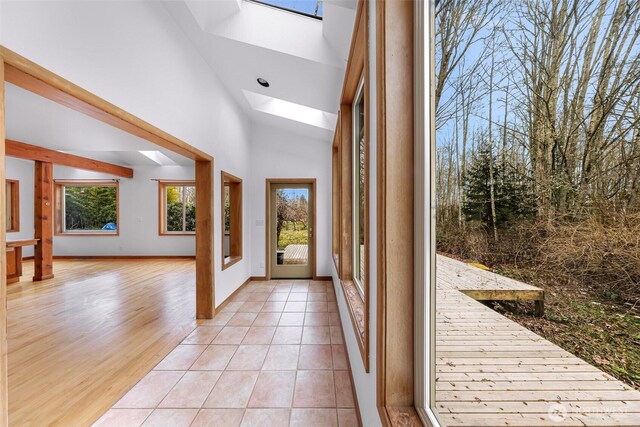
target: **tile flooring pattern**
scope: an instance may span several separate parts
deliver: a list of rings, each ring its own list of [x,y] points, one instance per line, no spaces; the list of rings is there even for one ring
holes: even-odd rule
[[[204,321],[179,345],[96,422],[95,426],[219,426],[223,427],[276,426],[350,427],[358,424],[339,316],[332,283],[315,281],[272,281],[249,283],[213,319]]]

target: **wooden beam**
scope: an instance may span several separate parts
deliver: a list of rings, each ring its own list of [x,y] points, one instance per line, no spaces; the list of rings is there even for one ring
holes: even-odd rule
[[[38,161],[67,166],[75,168],[104,173],[125,178],[133,178],[134,173],[133,169],[80,156],[65,153],[13,140],[6,140],[5,150],[6,156],[14,157],[29,160]]]
[[[34,213],[35,239],[40,239],[35,248],[34,259],[34,281],[40,281],[53,278],[53,189],[54,185],[53,178],[53,165],[47,162],[35,161],[34,201],[35,199]]]
[[[0,53],[4,59],[5,65],[5,81],[9,82],[53,101],[82,113],[160,146],[176,153],[195,160],[212,160],[211,156],[115,106],[103,99],[34,63],[1,45]]]
[[[196,190],[196,315],[197,319],[211,319],[215,313],[214,274],[213,268],[214,262],[213,202],[213,161],[203,161],[197,160],[195,164]]]
[[[4,166],[0,168],[0,280],[0,427],[8,427],[8,388],[7,339],[7,302],[6,279],[6,250],[5,246],[6,236],[6,225],[5,186],[5,156],[4,152],[5,136],[5,96],[4,73],[4,64],[0,55],[0,94],[0,164]]]

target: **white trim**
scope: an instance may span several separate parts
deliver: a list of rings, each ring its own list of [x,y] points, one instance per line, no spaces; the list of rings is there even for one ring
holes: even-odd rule
[[[415,301],[414,370],[415,374],[414,403],[418,413],[425,424],[438,427],[440,423],[433,409],[435,404],[435,267],[435,166],[435,114],[433,93],[435,48],[433,35],[434,17],[434,0],[415,1],[414,72],[415,78],[414,121],[415,125],[414,160],[415,180],[414,187],[415,209],[414,213],[415,241],[414,253]]]

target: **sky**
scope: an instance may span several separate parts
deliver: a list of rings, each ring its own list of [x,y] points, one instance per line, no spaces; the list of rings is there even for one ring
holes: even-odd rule
[[[296,199],[300,197],[300,196],[304,196],[308,201],[308,189],[295,188],[291,188],[285,189],[287,188],[283,189],[282,190],[286,198],[289,199]]]
[[[316,0],[256,0],[259,2],[276,6],[284,8],[291,10],[305,13],[310,15],[314,15],[316,6]],[[320,2],[317,16],[322,17],[323,15],[323,5],[321,0]]]

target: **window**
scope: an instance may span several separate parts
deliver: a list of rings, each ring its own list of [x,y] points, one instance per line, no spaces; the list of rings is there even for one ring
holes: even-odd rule
[[[55,181],[55,234],[84,235],[119,235],[118,208],[118,193],[119,185],[118,181],[95,182],[83,181],[62,182]]]
[[[321,20],[323,15],[323,0],[252,0],[253,2],[269,6],[286,11]]]
[[[340,235],[340,173],[339,138],[338,132],[336,132],[332,150],[332,253],[334,262],[339,272]],[[341,126],[338,124],[337,129]]]
[[[222,269],[224,270],[242,259],[242,179],[222,171]]]
[[[369,342],[370,324],[369,320],[368,261],[369,248],[368,237],[369,218],[368,201],[368,155],[368,107],[369,69],[367,31],[368,2],[358,2],[352,44],[344,80],[339,112],[333,146],[333,203],[334,259],[341,286],[352,323],[365,371],[369,373]]]
[[[159,181],[159,235],[195,235],[196,193],[194,181]]]
[[[19,181],[6,179],[6,232],[18,232],[20,227],[19,206]]]
[[[364,79],[362,79],[358,88],[352,110],[353,118],[353,178],[352,182],[353,196],[353,279],[361,295],[365,294],[366,273],[366,234],[367,220],[366,209],[367,187],[367,155],[365,135],[365,126]]]

